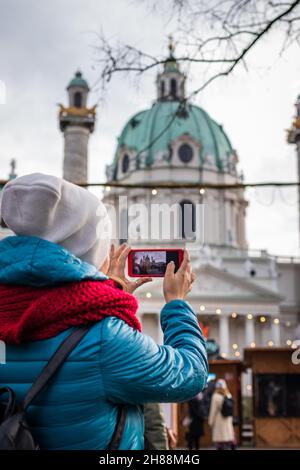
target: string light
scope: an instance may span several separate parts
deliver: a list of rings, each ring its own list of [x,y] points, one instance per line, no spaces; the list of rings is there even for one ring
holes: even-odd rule
[[[280,322],[281,321],[277,318],[276,318],[272,321],[274,321],[274,324],[279,324]]]
[[[217,190],[224,191],[224,189],[232,189],[261,188],[272,188],[293,187],[297,188],[300,186],[300,182],[295,182],[283,181],[281,182],[266,182],[244,183],[225,184],[225,183],[204,183],[202,182],[181,184],[183,183],[174,184],[176,183],[169,183],[155,184],[155,187],[161,189],[179,189],[183,188],[188,189],[213,189]],[[78,182],[77,185],[84,187],[106,187],[108,184],[112,186],[110,187],[131,188],[152,189],[154,185],[150,184],[134,183],[124,183],[116,181],[112,181],[108,182]],[[0,182],[0,187],[5,185],[10,180],[5,180],[1,179]]]
[[[200,305],[200,311],[205,311],[205,306],[204,305]]]
[[[262,316],[260,318],[260,322],[263,323],[267,322],[266,321],[266,317]]]
[[[284,195],[281,189],[277,188],[279,194],[282,202],[287,205],[292,207],[297,205],[298,204],[298,200],[297,193],[294,189],[295,188],[285,188],[288,189],[292,189],[294,192],[295,196],[292,202],[287,201],[287,200]]]
[[[255,342],[251,342],[250,345],[251,348],[255,348],[256,347],[256,343]]]
[[[276,192],[276,187],[270,188],[269,195],[270,196],[269,200],[262,201],[260,198],[259,192],[257,186],[254,191],[254,195],[256,202],[257,202],[261,205],[266,206],[264,207],[269,207],[274,204],[275,200]],[[271,196],[270,194],[271,191]]]
[[[252,314],[248,314],[247,317],[248,320],[252,320],[253,319],[253,315]]]
[[[269,343],[267,343],[269,347],[273,347],[274,345],[273,341],[271,340],[269,341],[267,342]]]
[[[246,388],[248,390],[246,391],[251,391],[252,389],[252,385],[248,384]]]
[[[292,343],[291,347],[294,349],[297,349],[298,347],[296,343]]]
[[[238,346],[235,342],[232,346],[233,349],[236,350],[238,349]]]
[[[152,296],[151,292],[147,292],[146,294],[146,298],[151,298]]]
[[[222,311],[220,310],[222,309],[218,308],[216,310],[216,314],[220,315]]]
[[[237,357],[240,357],[240,352],[239,351],[235,351],[234,355]]]
[[[290,346],[292,345],[292,342],[289,338],[286,342],[287,345]]]
[[[204,195],[205,193],[205,189],[203,188],[202,187],[199,191],[200,195]]]
[[[111,187],[110,186],[106,186],[105,189],[108,193],[109,192],[111,191]]]
[[[158,191],[156,189],[152,189],[152,195],[155,195],[153,196],[157,195]]]
[[[234,312],[231,314],[232,318],[235,318],[233,319],[237,318],[237,314],[238,313]]]
[[[221,357],[226,358],[227,356],[228,355],[224,352],[222,352],[221,355]]]

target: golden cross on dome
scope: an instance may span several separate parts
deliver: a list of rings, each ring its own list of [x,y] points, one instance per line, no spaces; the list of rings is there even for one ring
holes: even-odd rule
[[[168,46],[171,58],[173,55],[173,53],[175,49],[175,47],[173,39],[173,35],[170,35],[168,36],[169,40],[169,44]]]

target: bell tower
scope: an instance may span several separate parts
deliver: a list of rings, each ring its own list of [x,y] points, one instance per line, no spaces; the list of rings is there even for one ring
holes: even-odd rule
[[[179,101],[185,99],[185,84],[186,76],[181,72],[178,64],[174,55],[174,46],[173,41],[171,36],[169,39],[169,55],[164,65],[162,73],[158,74],[157,79],[157,96],[159,101]]]
[[[74,77],[70,82],[67,88],[69,102],[67,108],[60,104],[59,119],[60,129],[64,135],[64,151],[63,174],[63,178],[74,183],[87,183],[88,177],[88,147],[89,137],[94,129],[96,114],[96,105],[89,109],[87,106],[89,87],[81,72],[77,71]]]

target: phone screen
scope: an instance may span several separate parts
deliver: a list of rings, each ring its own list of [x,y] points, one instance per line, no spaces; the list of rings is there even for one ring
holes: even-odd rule
[[[146,251],[136,250],[132,250],[130,254],[131,258],[131,271],[129,274],[133,276],[164,276],[166,269],[167,265],[170,261],[174,261],[175,265],[175,271],[177,271],[180,265],[180,254],[179,250],[152,250]]]

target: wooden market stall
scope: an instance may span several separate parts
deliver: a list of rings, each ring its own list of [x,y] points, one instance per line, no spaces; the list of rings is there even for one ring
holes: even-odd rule
[[[257,448],[300,448],[300,364],[296,363],[300,353],[289,348],[256,348],[254,349],[245,349],[244,361],[245,367],[252,369],[253,383],[253,412],[254,442]]]
[[[238,360],[215,359],[209,361],[210,378],[214,379],[223,378],[225,379],[227,383],[234,400],[235,407],[234,414],[238,421],[238,423],[235,427],[236,438],[239,444],[241,436],[241,375],[243,368],[242,362]],[[185,436],[187,432],[187,426],[185,426],[185,419],[188,415],[188,406],[187,402],[177,404],[173,414],[176,420],[174,424],[178,435],[178,447],[186,447],[186,440]],[[204,435],[201,439],[201,447],[208,447],[212,446],[211,431],[206,421],[204,424]]]

